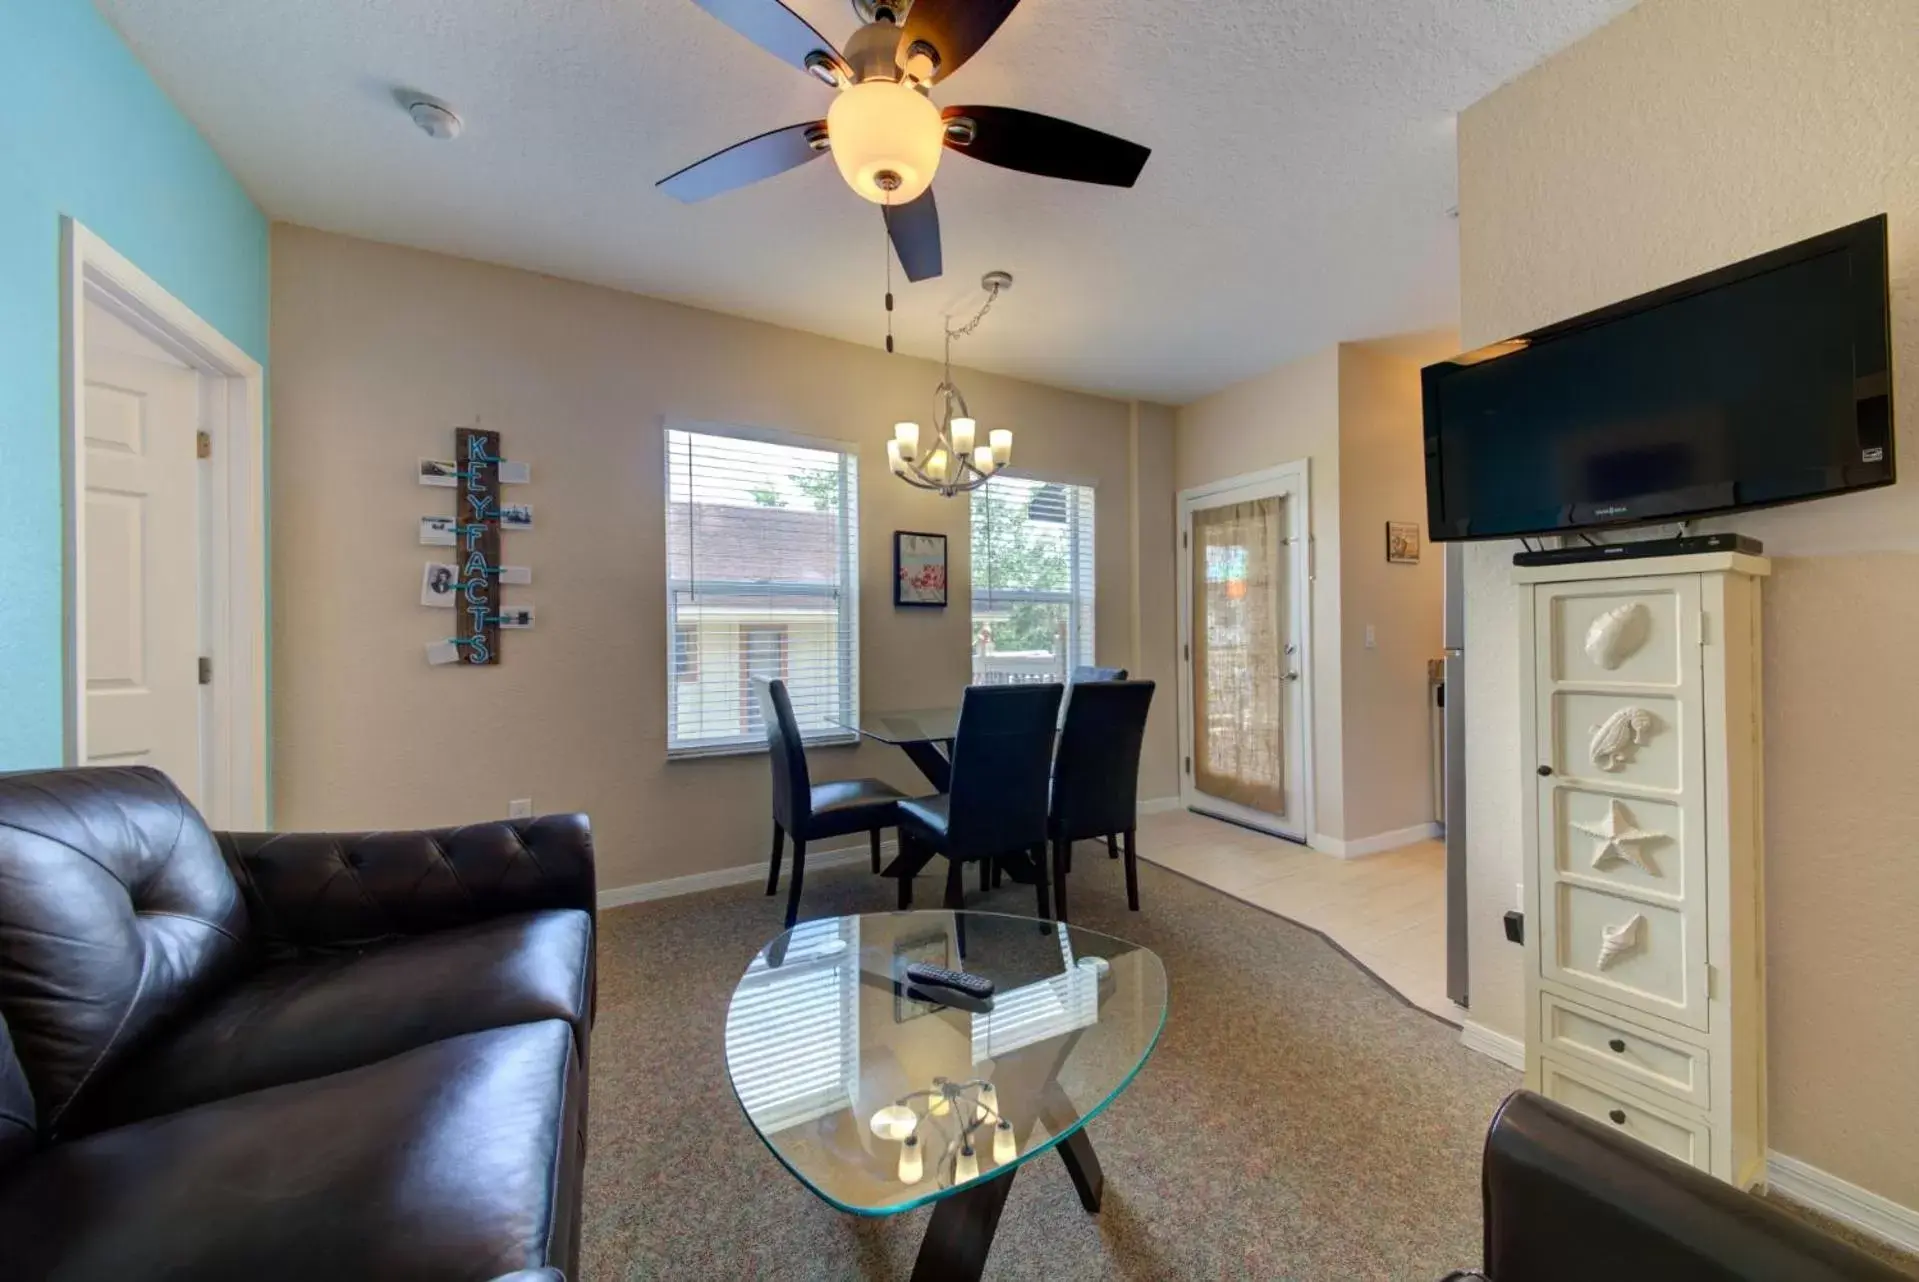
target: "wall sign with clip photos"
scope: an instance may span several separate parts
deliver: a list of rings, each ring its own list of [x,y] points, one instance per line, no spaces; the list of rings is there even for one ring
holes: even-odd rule
[[[422,569],[420,604],[452,610],[456,634],[425,646],[426,661],[434,665],[490,666],[500,662],[500,631],[533,627],[534,611],[531,606],[507,607],[502,598],[504,586],[531,585],[532,573],[529,567],[504,565],[501,556],[501,529],[526,528],[532,523],[529,505],[501,503],[501,484],[529,482],[530,467],[501,459],[500,433],[470,428],[456,428],[454,461],[419,460],[418,477],[420,485],[455,489],[456,497],[452,517],[424,516],[419,519],[419,544],[456,549],[452,560],[428,562]]]

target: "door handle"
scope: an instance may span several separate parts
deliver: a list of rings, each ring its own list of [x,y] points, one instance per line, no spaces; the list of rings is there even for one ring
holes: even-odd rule
[[[1289,671],[1283,675],[1283,679],[1289,682],[1296,682],[1299,678],[1299,673],[1296,671]]]

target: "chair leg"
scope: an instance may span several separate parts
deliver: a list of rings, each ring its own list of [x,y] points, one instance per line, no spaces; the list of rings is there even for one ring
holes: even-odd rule
[[[899,851],[898,864],[898,897],[897,905],[900,911],[911,909],[913,900],[914,877],[910,871],[913,867],[912,857],[915,853],[913,841],[902,827],[898,834]]]
[[[1067,875],[1070,870],[1071,842],[1061,839],[1055,839],[1052,846],[1052,863],[1054,883],[1054,905],[1057,921],[1068,922]]]
[[[952,910],[959,910],[964,907],[963,862],[949,854],[947,881],[943,906]]]
[[[1129,910],[1138,912],[1139,903],[1137,873],[1136,830],[1129,829],[1124,834],[1124,849],[1125,871]]]
[[[785,835],[783,827],[777,823],[774,826],[771,856],[771,864],[766,893],[770,897],[777,893]]]
[[[871,872],[876,875],[881,872],[882,862],[881,844],[882,840],[881,829],[875,828],[870,833]]]
[[[1052,880],[1048,872],[1046,844],[1042,843],[1032,848],[1030,852],[1035,871],[1035,885],[1038,916],[1043,921],[1053,918],[1049,884]]]
[[[994,888],[996,861],[991,859],[980,860],[979,873],[979,888],[982,893],[988,892]]]
[[[1120,859],[1120,852],[1115,834],[1108,834],[1105,838],[1106,843],[1109,854],[1109,859]]]
[[[788,902],[785,917],[785,927],[790,930],[796,923],[801,897],[806,843],[796,838],[793,844],[792,868],[790,877]]]
[[[992,862],[992,884],[994,889],[998,889],[1002,884],[1004,872],[1003,866],[997,859]]]

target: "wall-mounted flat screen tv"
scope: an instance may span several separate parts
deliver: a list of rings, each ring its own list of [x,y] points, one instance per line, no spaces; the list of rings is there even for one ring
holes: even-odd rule
[[[1598,527],[1667,522],[1884,486],[1895,481],[1886,219],[1883,215],[1423,369],[1423,388],[1429,531],[1434,540],[1505,538]]]

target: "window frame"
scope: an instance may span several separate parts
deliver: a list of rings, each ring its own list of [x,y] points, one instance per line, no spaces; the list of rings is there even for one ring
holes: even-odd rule
[[[1061,604],[1067,607],[1067,679],[1075,666],[1096,666],[1098,585],[1097,530],[1098,487],[1094,482],[1039,474],[1019,469],[1006,469],[995,474],[995,481],[1001,477],[1043,486],[1056,485],[1068,489],[1068,588],[1061,590],[1011,588],[990,590],[991,604]],[[972,521],[972,500],[991,487],[992,481],[969,494],[968,533],[969,586],[968,655],[971,663],[978,633],[977,624],[982,596],[980,567]],[[1092,517],[1092,543],[1082,549],[1081,540],[1084,536],[1075,512],[1072,490],[1085,490]],[[1084,597],[1076,589],[1083,562],[1087,576]],[[1080,618],[1082,600],[1086,614],[1085,627]]]
[[[763,732],[735,740],[675,742],[677,683],[671,680],[674,663],[674,633],[679,626],[677,594],[690,585],[674,579],[672,569],[673,433],[708,436],[831,453],[838,456],[838,584],[767,584],[741,581],[727,586],[748,595],[817,596],[838,601],[837,627],[847,636],[845,645],[835,644],[841,715],[848,725],[858,725],[860,705],[859,674],[860,625],[859,572],[859,448],[856,443],[757,426],[667,417],[661,423],[663,497],[662,512],[665,601],[669,639],[666,659],[669,669],[666,736],[668,760],[759,754],[769,751]],[[802,732],[807,746],[851,745],[860,742],[856,729]],[[782,672],[787,671],[791,642],[790,633],[781,645]],[[751,703],[750,686],[742,680],[743,699]],[[759,624],[741,623],[741,631]],[[696,652],[698,625],[694,623]],[[693,529],[689,510],[688,530]]]

